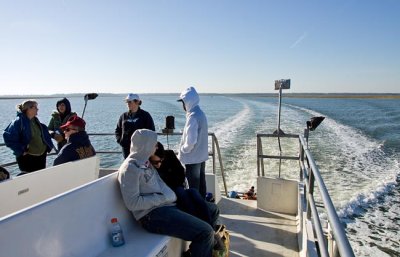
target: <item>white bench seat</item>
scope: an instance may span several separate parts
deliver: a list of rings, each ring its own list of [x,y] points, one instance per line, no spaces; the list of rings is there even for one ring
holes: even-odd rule
[[[115,257],[122,256],[180,256],[185,246],[184,241],[172,237],[149,233],[142,228],[134,219],[132,215],[126,208],[122,200],[117,179],[117,172],[109,175],[49,199],[28,208],[4,217],[0,218],[0,242],[1,256],[26,257],[38,257],[49,256],[60,257],[65,256],[100,257],[111,256]],[[114,217],[118,218],[124,233],[125,245],[118,247],[112,247],[110,239],[110,219]]]

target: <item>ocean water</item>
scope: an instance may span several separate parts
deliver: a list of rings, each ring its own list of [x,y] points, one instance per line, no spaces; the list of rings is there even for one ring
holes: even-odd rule
[[[309,145],[331,195],[334,204],[345,226],[356,256],[400,256],[400,188],[399,184],[400,132],[400,100],[388,99],[290,98],[283,96],[282,107],[281,129],[286,133],[303,133],[307,120],[314,116],[325,116],[323,123],[310,134]],[[207,116],[209,124],[209,131],[215,133],[219,142],[225,170],[228,190],[244,191],[255,184],[257,174],[256,155],[256,133],[271,133],[277,128],[277,113],[278,99],[260,96],[202,95],[200,104]],[[96,99],[88,102],[84,117],[87,122],[87,132],[92,133],[113,133],[120,114],[127,109],[122,96],[100,96]],[[176,101],[177,95],[144,95],[142,108],[151,113],[158,131],[165,127],[165,117],[172,114],[175,118],[175,132],[181,131],[184,125],[185,117],[181,104]],[[15,105],[21,102],[21,99],[0,99],[1,112],[0,127],[5,128],[15,116]],[[51,113],[55,108],[56,99],[39,99],[39,119],[45,124],[49,123]],[[102,136],[91,139],[95,148],[103,150],[120,150],[113,136]],[[122,160],[122,154],[111,156],[101,156],[101,165],[105,167],[118,167]],[[73,111],[81,115],[84,105],[83,97],[70,97]],[[1,163],[15,161],[8,148],[2,147],[0,151]],[[168,147],[176,150],[180,137],[159,138]],[[284,153],[296,154],[297,149],[283,142]],[[283,168],[282,175],[286,177],[298,176],[298,172]],[[277,164],[270,164],[271,172],[276,172]],[[277,149],[277,142],[273,142],[269,145]],[[48,157],[49,166],[52,162],[52,158]],[[12,171],[14,175],[19,171]]]

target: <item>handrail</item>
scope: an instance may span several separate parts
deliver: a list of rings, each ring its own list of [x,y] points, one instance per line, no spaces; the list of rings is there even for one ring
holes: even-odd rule
[[[307,147],[304,152],[308,160],[309,165],[311,166],[311,170],[314,178],[317,183],[318,188],[320,192],[323,204],[327,213],[328,221],[332,227],[332,231],[335,239],[336,239],[341,256],[354,256],[354,254],[345,232],[328,192],[319,170],[309,149]],[[303,136],[300,135],[300,142],[303,147],[307,145]]]
[[[214,133],[207,133],[209,134],[207,135],[211,137],[211,151],[208,155],[212,157],[211,159],[212,161],[212,168],[213,174],[217,175],[216,174],[216,153],[218,156],[218,161],[223,182],[225,194],[226,196],[228,193],[225,177],[224,168],[222,160],[222,156],[220,150],[219,144],[217,138]],[[183,134],[179,132],[166,133],[162,132],[161,132],[157,132],[157,135],[162,136],[179,136]],[[122,151],[108,151],[96,150],[96,153],[101,154],[121,154]],[[88,133],[89,136],[113,136],[116,134],[112,133]],[[13,162],[5,163],[1,163],[0,166],[3,167],[7,167],[15,165],[17,165],[17,162]],[[0,147],[6,147],[5,143],[0,143]],[[54,155],[57,153],[51,153],[48,155]]]
[[[263,153],[262,137],[277,137],[277,135],[271,134],[257,134],[257,172],[258,176],[265,176],[263,159],[274,159],[295,160],[299,161],[300,170],[299,179],[305,183],[305,199],[307,211],[306,219],[312,219],[313,228],[317,236],[317,240],[319,245],[319,252],[320,256],[334,256],[334,252],[329,252],[328,249],[317,207],[321,207],[325,208],[328,220],[332,230],[333,238],[336,242],[340,256],[343,257],[354,257],[354,253],[346,235],[345,231],[340,221],[319,170],[303,136],[291,134],[279,135],[283,138],[298,138],[300,151],[299,156],[281,156],[267,155]],[[316,204],[314,198],[314,189],[315,185],[318,188],[322,199],[322,206],[321,203]]]

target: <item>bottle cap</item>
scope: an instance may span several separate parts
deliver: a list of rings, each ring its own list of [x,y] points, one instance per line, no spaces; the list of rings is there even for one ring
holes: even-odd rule
[[[112,218],[111,221],[111,223],[115,223],[118,222],[117,218]]]

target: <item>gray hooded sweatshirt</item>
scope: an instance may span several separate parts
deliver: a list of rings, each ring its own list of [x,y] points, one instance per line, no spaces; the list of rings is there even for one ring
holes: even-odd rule
[[[159,207],[175,205],[176,197],[175,193],[165,184],[158,174],[158,173],[149,163],[148,158],[154,153],[157,140],[157,134],[153,131],[146,129],[140,129],[135,131],[131,138],[131,143],[130,154],[124,161],[119,169],[118,178],[123,199],[126,206],[133,214],[136,220],[138,220],[154,209]]]
[[[186,111],[186,121],[181,140],[178,156],[179,160],[184,164],[191,164],[202,163],[208,159],[208,126],[207,119],[203,111],[200,109],[199,104],[200,101],[199,96],[194,87],[189,87],[181,93],[180,97],[183,101],[185,105]]]

